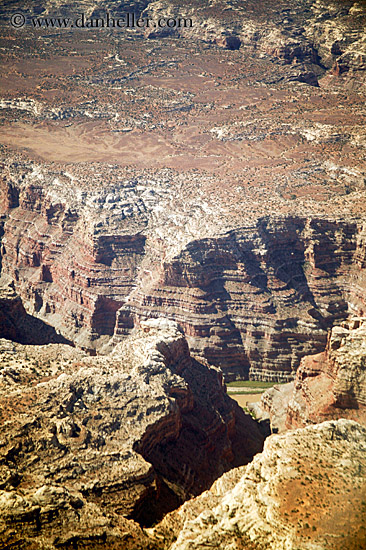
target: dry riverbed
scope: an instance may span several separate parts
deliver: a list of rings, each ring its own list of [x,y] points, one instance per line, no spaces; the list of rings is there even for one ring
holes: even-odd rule
[[[248,403],[259,402],[263,393],[275,384],[269,382],[253,381],[235,381],[227,384],[227,392],[242,408],[246,408]]]

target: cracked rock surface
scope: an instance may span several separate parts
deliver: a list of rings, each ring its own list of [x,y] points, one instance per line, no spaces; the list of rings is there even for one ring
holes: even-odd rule
[[[117,549],[126,539],[126,548],[150,547],[138,524],[150,524],[188,498],[203,491],[225,470],[248,461],[262,448],[263,438],[255,422],[240,409],[225,393],[220,372],[191,358],[184,336],[173,322],[162,319],[149,321],[107,357],[89,357],[67,345],[30,346],[1,339],[0,457],[0,540],[8,546],[19,548],[69,548],[71,544]]]

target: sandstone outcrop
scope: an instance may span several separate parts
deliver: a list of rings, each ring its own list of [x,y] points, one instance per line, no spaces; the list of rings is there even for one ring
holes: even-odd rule
[[[251,405],[251,408],[259,418],[270,418],[272,429],[276,431],[305,426],[310,424],[343,417],[356,420],[365,426],[366,422],[366,324],[365,318],[352,317],[340,326],[336,326],[330,331],[325,351],[319,354],[307,356],[302,359],[294,382],[280,386],[275,386],[264,393],[260,403]]]
[[[365,497],[366,469],[365,454],[366,428],[353,421],[343,419],[336,421],[331,421],[279,435],[272,435],[266,440],[263,452],[255,457],[250,465],[225,473],[207,492],[183,505],[180,509],[168,515],[153,532],[157,540],[165,542],[165,548],[172,550],[190,550],[208,548],[226,549],[277,550],[318,549],[350,550],[364,548],[366,541],[365,522],[366,516]]]
[[[336,326],[331,330],[325,352],[304,358],[297,373],[294,385],[294,392],[288,404],[287,411],[287,425],[295,427],[305,425],[310,422],[318,422],[324,419],[342,416],[356,419],[364,424],[366,423],[366,320],[362,318],[352,318],[341,326]]]
[[[15,548],[68,548],[72,545],[96,548],[124,548],[151,548],[137,523],[149,525],[188,498],[202,492],[224,471],[236,465],[246,463],[262,448],[263,438],[256,424],[225,393],[220,372],[192,359],[183,335],[171,321],[162,319],[148,321],[107,357],[89,357],[74,348],[60,344],[41,346],[22,345],[1,339],[0,400],[1,428],[0,541]]]
[[[52,327],[39,319],[28,314],[25,309],[19,296],[15,291],[13,281],[4,275],[0,279],[0,334],[2,338],[25,344],[71,343],[61,335]]]
[[[354,85],[359,86],[364,82],[364,70],[366,58],[366,34],[365,30],[366,18],[366,11],[364,2],[352,1],[342,3],[336,2],[330,2],[324,3],[318,0],[311,5],[312,17],[308,20],[305,30],[306,36],[312,41],[319,57],[321,64],[327,68],[331,68],[335,75],[346,75]]]
[[[303,82],[319,87],[318,77],[323,77],[327,70],[338,76],[346,74],[353,86],[360,87],[364,81],[364,71],[366,60],[366,35],[365,31],[366,11],[364,3],[352,0],[341,3],[336,1],[324,2],[320,0],[292,3],[290,7],[286,2],[267,3],[262,2],[260,11],[255,2],[235,2],[227,6],[225,2],[217,2],[207,5],[194,0],[185,3],[183,14],[179,2],[172,0],[162,0],[149,3],[143,13],[156,20],[160,17],[169,17],[178,18],[183,15],[191,17],[193,24],[182,24],[170,30],[170,35],[183,36],[208,42],[230,50],[247,49],[271,56],[286,64],[293,65],[288,71],[287,80]],[[166,36],[166,28],[146,32],[147,36],[153,38]]]
[[[352,0],[241,1],[161,0],[92,1],[26,0],[22,3],[5,0],[0,5],[0,451],[0,543],[9,549],[176,550],[217,547],[232,550],[362,550],[365,546],[365,401],[366,227],[365,2]],[[224,382],[237,377],[290,383],[267,392],[262,401],[274,429],[301,428],[268,439],[262,454],[263,436],[257,423],[228,398]],[[132,12],[172,24],[147,28],[77,28],[56,23],[78,16],[105,18],[107,12],[113,17]],[[24,28],[12,28],[10,17],[19,11],[27,16]],[[33,25],[30,17],[48,17]]]

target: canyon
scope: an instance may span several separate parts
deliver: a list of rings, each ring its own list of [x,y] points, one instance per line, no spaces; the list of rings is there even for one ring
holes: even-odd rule
[[[349,2],[346,7],[310,2],[287,11],[280,2],[275,13],[268,3],[260,13],[250,1],[245,8],[237,2],[227,11],[221,4],[206,6],[191,1],[184,12],[194,14],[194,26],[166,36],[146,37],[134,29],[102,40],[96,31],[87,35],[79,30],[80,41],[76,47],[72,36],[79,31],[65,30],[53,40],[54,55],[48,52],[50,31],[16,30],[16,39],[23,45],[23,62],[7,49],[12,41],[3,32],[3,90],[2,110],[1,245],[2,274],[6,286],[11,279],[26,311],[56,329],[65,339],[90,352],[107,353],[144,319],[163,315],[181,324],[193,353],[222,368],[227,380],[252,378],[279,382],[292,381],[303,356],[324,350],[328,330],[351,313],[363,316],[365,309],[365,241],[364,210],[366,173],[363,96],[364,12],[361,3]],[[155,2],[133,8],[153,18],[177,15],[176,2]],[[307,71],[317,76],[317,85],[297,78],[291,72]],[[46,60],[49,68],[42,89],[33,86]],[[41,9],[25,3],[24,13],[41,14]],[[229,36],[238,38],[239,49],[229,44]],[[57,3],[47,6],[46,15],[59,8]],[[246,9],[245,24],[234,23]],[[203,73],[199,61],[203,54],[207,62]],[[87,54],[89,67],[82,61]]]
[[[365,350],[366,342],[366,318],[351,318],[340,325],[333,327],[329,334],[325,351],[321,353],[304,357],[301,362],[294,381],[280,386],[275,386],[263,394],[260,403],[251,406],[257,417],[270,419],[272,428],[277,431],[282,431],[341,417],[356,420],[362,424],[366,424]]]
[[[226,470],[248,462],[262,447],[264,438],[256,422],[228,397],[224,389],[221,372],[192,358],[183,334],[174,322],[161,319],[147,321],[108,356],[92,357],[65,344],[25,345],[1,338],[1,432],[0,537],[3,547],[54,548],[70,548],[70,545],[115,548],[137,548],[146,538],[140,526],[150,525],[181,503],[205,490]]]
[[[346,318],[350,310],[362,315],[365,311],[365,288],[366,234],[364,221],[356,216],[346,222],[338,218],[289,216],[259,217],[254,225],[221,227],[220,233],[213,234],[215,226],[205,228],[206,237],[202,237],[201,226],[206,222],[203,212],[189,242],[178,243],[178,234],[170,226],[170,217],[183,218],[177,208],[172,216],[169,206],[171,196],[163,198],[169,187],[163,184],[160,193],[149,185],[137,183],[112,194],[108,188],[89,196],[84,207],[85,193],[68,179],[62,183],[57,175],[51,176],[49,184],[45,183],[46,174],[36,169],[22,174],[17,165],[16,170],[21,183],[7,176],[2,196],[7,197],[13,193],[18,197],[14,207],[7,207],[2,240],[2,275],[11,279],[27,311],[58,329],[64,337],[87,350],[109,350],[145,318],[164,315],[179,323],[184,329],[193,352],[223,369],[227,379],[240,378],[286,381],[292,380],[302,356],[324,349],[328,330],[335,322]],[[156,209],[164,209],[166,213],[157,217]],[[208,206],[211,217],[215,211]]]
[[[168,515],[152,532],[158,541],[166,540],[165,549],[182,550],[205,548],[216,548],[261,550],[265,548],[280,550],[284,548],[305,550],[313,548],[352,549],[363,549],[366,541],[365,525],[365,427],[351,420],[342,419],[335,421],[330,421],[278,435],[273,435],[266,440],[263,452],[257,455],[250,464],[226,473],[207,491],[200,496],[186,503],[178,510]]]
[[[228,550],[361,550],[365,547],[366,343],[366,135],[365,131],[366,5],[364,1],[268,0],[190,0],[182,7],[177,0],[66,3],[54,0],[14,2],[6,0],[0,5],[0,478],[0,546],[5,549],[174,550],[217,548]],[[122,16],[132,12],[151,21],[189,19],[192,24],[149,28],[71,28],[32,24],[38,18]],[[227,394],[226,383],[243,380],[269,382],[274,386],[244,412]],[[22,29],[11,24],[16,13],[25,15]]]

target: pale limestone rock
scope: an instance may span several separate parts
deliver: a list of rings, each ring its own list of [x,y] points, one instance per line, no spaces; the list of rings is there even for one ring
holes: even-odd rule
[[[160,525],[149,533],[161,540],[165,536],[169,550],[190,550],[211,548],[237,550],[249,549],[288,550],[324,550],[330,548],[337,550],[346,550],[356,547],[361,548],[366,540],[364,521],[366,512],[363,501],[366,487],[366,429],[355,422],[342,419],[288,432],[282,435],[273,435],[266,440],[263,452],[255,457],[251,464],[225,474],[213,485],[211,489],[167,516]]]

